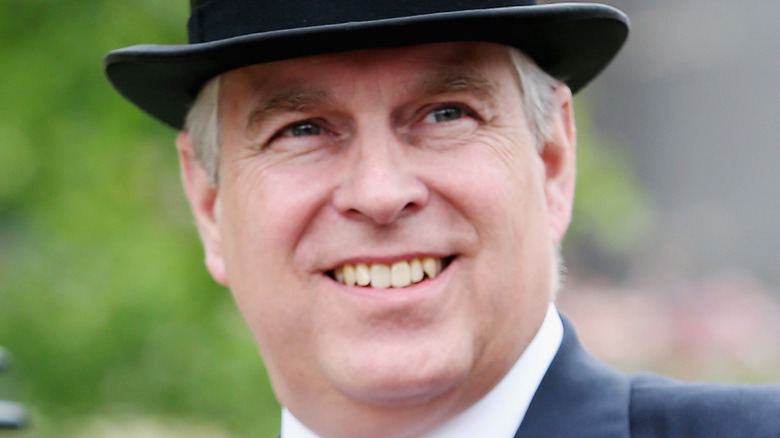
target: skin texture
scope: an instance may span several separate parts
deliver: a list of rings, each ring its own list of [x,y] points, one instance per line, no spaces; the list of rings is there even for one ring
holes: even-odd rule
[[[412,437],[429,430],[461,412],[488,392],[506,374],[538,330],[556,286],[554,252],[569,225],[574,188],[576,139],[570,91],[564,86],[557,89],[551,139],[539,150],[528,127],[517,77],[505,47],[486,43],[443,43],[399,48],[366,50],[301,58],[241,68],[224,74],[219,105],[222,149],[219,187],[213,187],[195,158],[189,133],[183,131],[177,140],[184,183],[205,248],[207,267],[217,282],[229,287],[260,348],[278,399],[304,424],[325,437]],[[452,258],[440,276],[403,289],[373,289],[339,284],[327,274],[347,262],[391,262],[424,256]]]

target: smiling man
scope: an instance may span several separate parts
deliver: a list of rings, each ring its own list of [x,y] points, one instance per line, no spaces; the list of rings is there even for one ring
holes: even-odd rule
[[[559,273],[557,250],[569,225],[575,182],[576,136],[571,96],[610,62],[627,35],[627,19],[617,10],[597,4],[539,5],[526,1],[341,2],[213,0],[193,5],[188,46],[135,46],[110,53],[106,73],[120,92],[155,117],[181,130],[177,140],[184,184],[205,249],[207,268],[217,282],[229,287],[263,355],[275,393],[284,408],[282,437],[547,437],[710,436],[713,430],[739,431],[744,437],[777,436],[778,423],[769,421],[780,396],[775,388],[690,387],[659,378],[628,378],[584,353],[570,325],[562,323],[554,305]]]
[[[574,144],[570,92],[561,86],[552,94],[556,107],[542,155],[526,118],[518,76],[509,47],[486,43],[439,43],[400,48],[353,51],[274,62],[233,70],[220,77],[218,111],[221,153],[216,178],[210,178],[197,162],[193,136],[187,130],[179,136],[185,183],[205,243],[209,270],[219,283],[229,286],[258,341],[280,401],[306,423],[337,437],[345,433],[327,423],[338,417],[360,436],[379,436],[403,414],[417,433],[475,403],[506,374],[537,332],[552,298],[556,273],[554,247],[561,239],[569,219],[574,177]]]

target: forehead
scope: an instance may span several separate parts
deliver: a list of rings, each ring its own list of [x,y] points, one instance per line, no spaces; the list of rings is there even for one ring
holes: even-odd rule
[[[476,42],[452,42],[419,45],[406,47],[369,49],[310,56],[249,66],[223,74],[223,95],[232,98],[245,96],[249,93],[264,93],[297,86],[328,87],[337,82],[342,84],[361,79],[370,79],[378,85],[398,85],[410,87],[426,82],[438,81],[447,77],[468,77],[488,82],[498,82],[501,76],[513,71],[508,47],[497,44]]]

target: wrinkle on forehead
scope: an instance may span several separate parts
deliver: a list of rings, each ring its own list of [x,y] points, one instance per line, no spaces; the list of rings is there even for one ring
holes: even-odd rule
[[[251,66],[227,73],[239,85],[225,89],[225,93],[245,94],[252,98],[245,122],[247,130],[268,118],[281,113],[301,112],[343,100],[348,96],[343,93],[336,94],[328,85],[327,75],[317,75],[316,71],[332,71],[328,67],[340,69],[369,72],[377,81],[384,80],[381,67],[383,63],[407,63],[409,71],[413,73],[408,80],[398,83],[405,94],[416,97],[432,96],[462,92],[473,93],[484,99],[497,98],[500,93],[499,80],[486,74],[486,66],[500,57],[504,62],[509,62],[509,53],[507,47],[486,43],[441,43],[401,48],[370,49],[314,56]],[[284,65],[294,67],[288,69]]]

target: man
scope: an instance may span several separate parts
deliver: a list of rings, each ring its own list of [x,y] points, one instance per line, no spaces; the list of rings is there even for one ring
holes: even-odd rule
[[[284,408],[282,437],[613,437],[780,436],[780,391],[776,388],[689,387],[656,377],[629,378],[596,361],[581,349],[571,326],[562,322],[554,306],[559,271],[557,249],[569,224],[574,190],[576,143],[572,96],[611,61],[628,34],[627,18],[617,10],[597,4],[540,5],[527,1],[334,2],[215,0],[193,4],[189,46],[134,46],[108,54],[106,73],[120,92],[158,119],[180,130],[177,142],[185,187],[205,249],[207,267],[217,282],[229,287],[260,348],[275,392]]]

